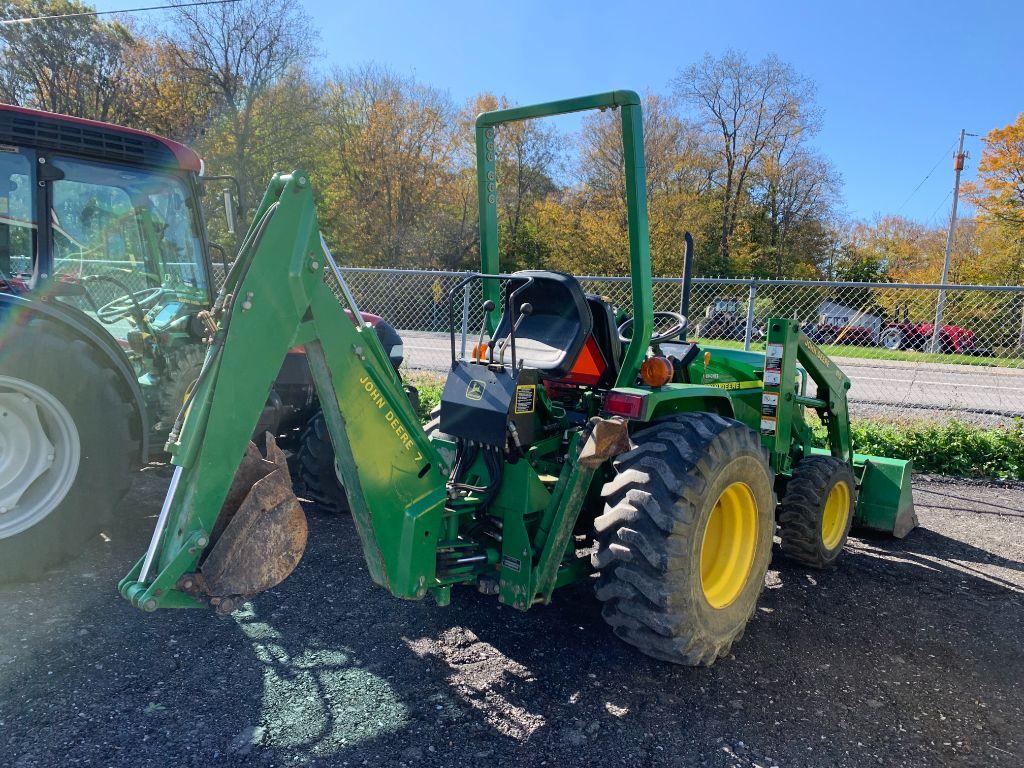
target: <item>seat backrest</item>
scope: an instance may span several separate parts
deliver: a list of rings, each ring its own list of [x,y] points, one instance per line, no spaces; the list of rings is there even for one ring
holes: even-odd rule
[[[590,309],[582,288],[574,277],[560,272],[536,270],[527,270],[514,273],[516,277],[532,277],[534,281],[515,296],[514,314],[518,320],[520,307],[524,302],[532,305],[532,313],[523,319],[515,333],[517,359],[527,367],[537,369],[544,377],[557,378],[565,375],[572,367],[592,329],[593,323]],[[501,343],[509,333],[511,319],[504,313],[494,334],[494,339]],[[510,350],[505,350],[505,362],[511,362]],[[515,290],[517,281],[512,281],[508,290]]]

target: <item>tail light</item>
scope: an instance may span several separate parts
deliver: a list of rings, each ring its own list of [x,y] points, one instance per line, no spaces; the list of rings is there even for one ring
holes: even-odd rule
[[[609,393],[605,400],[604,406],[604,410],[609,413],[633,419],[639,418],[643,414],[645,402],[645,396],[634,394],[618,392],[612,392]]]

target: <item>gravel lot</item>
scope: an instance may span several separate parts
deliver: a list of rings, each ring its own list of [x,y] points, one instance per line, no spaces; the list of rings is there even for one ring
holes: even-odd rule
[[[0,766],[387,765],[667,765],[708,766],[1021,765],[1024,757],[1024,489],[918,477],[914,485],[922,527],[905,540],[855,540],[836,569],[809,573],[776,556],[758,614],[732,656],[710,669],[678,669],[638,655],[607,632],[587,585],[561,590],[552,606],[521,614],[466,589],[447,608],[398,601],[369,584],[349,518],[310,511],[311,545],[292,578],[229,618],[201,611],[138,613],[116,595],[115,583],[144,547],[169,474],[163,465],[144,470],[125,504],[125,523],[68,568],[36,584],[0,588]]]

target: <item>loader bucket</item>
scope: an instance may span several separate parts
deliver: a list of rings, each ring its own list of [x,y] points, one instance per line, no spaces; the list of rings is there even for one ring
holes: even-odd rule
[[[233,480],[211,536],[211,546],[200,565],[198,575],[186,585],[187,591],[207,596],[220,612],[228,612],[238,605],[239,600],[253,596],[278,584],[290,574],[301,559],[306,545],[308,529],[304,513],[292,489],[285,456],[268,433],[265,459],[251,441]]]
[[[854,454],[854,469],[860,479],[860,488],[854,514],[853,527],[892,534],[895,538],[902,538],[918,525],[912,497],[911,480],[911,462],[891,458]]]

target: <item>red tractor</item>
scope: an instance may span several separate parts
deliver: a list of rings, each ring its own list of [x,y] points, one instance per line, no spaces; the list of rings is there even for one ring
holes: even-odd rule
[[[934,323],[915,323],[910,321],[908,308],[905,306],[894,309],[896,321],[886,326],[880,335],[879,341],[881,345],[890,350],[906,350],[931,351],[935,327]],[[940,329],[938,337],[938,351],[943,353],[967,355],[981,355],[985,352],[977,347],[974,331],[958,326],[943,324]]]
[[[213,254],[226,252],[208,239],[200,200],[206,185],[226,177],[206,177],[202,160],[193,150],[176,142],[134,129],[0,104],[0,580],[30,577],[74,554],[86,539],[101,531],[130,485],[133,469],[161,453],[167,433],[207,354],[201,312],[209,308],[216,290]],[[304,352],[299,347],[289,355],[269,395],[256,432],[294,435],[294,453],[301,453],[298,434],[319,409]],[[402,362],[402,342],[396,331],[377,317],[368,317],[396,366]],[[333,466],[333,453],[315,443],[306,448]],[[233,217],[229,196],[224,202],[231,230]]]

